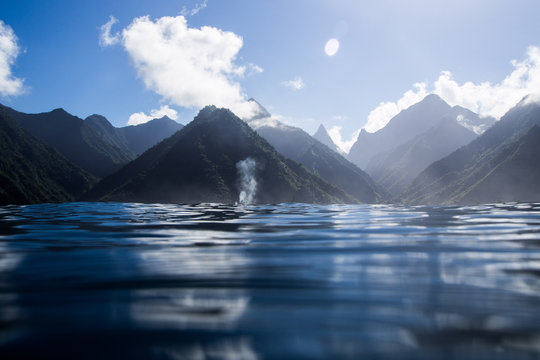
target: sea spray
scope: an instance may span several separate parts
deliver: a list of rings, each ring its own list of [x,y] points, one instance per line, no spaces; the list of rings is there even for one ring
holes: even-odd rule
[[[239,162],[236,165],[238,173],[239,181],[239,187],[240,193],[238,202],[245,205],[248,204],[253,203],[255,199],[257,188],[257,182],[255,176],[256,169],[257,163],[253,158],[249,157]]]

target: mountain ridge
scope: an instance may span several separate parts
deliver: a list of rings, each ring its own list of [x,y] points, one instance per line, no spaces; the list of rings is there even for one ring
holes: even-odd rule
[[[247,124],[264,138],[281,154],[304,165],[312,172],[320,176],[330,183],[335,185],[356,198],[360,203],[374,203],[385,200],[389,194],[372,180],[369,175],[341,155],[315,139],[302,129],[281,123],[276,119],[270,117],[262,118],[258,117],[254,119],[246,119]],[[259,113],[270,114],[264,108]]]
[[[329,135],[328,131],[327,130],[324,126],[323,124],[320,124],[317,130],[312,136],[312,137],[328,147],[333,150],[342,155],[345,153],[337,146]]]
[[[481,119],[478,115],[467,109],[457,106],[452,107],[449,105],[437,95],[431,93],[421,101],[403,110],[391,119],[385,127],[373,133],[369,133],[363,129],[360,132],[348,155],[348,159],[354,163],[362,169],[366,169],[369,162],[373,157],[382,152],[390,150],[412,139],[430,128],[441,119],[445,117],[461,118],[462,126],[464,124],[470,127],[475,126],[479,128],[480,124],[489,123],[493,119]]]
[[[19,204],[74,201],[77,197],[90,188],[97,179],[71,163],[53,148],[45,144],[21,127],[19,123],[11,118],[5,109],[0,108],[0,204]]]
[[[108,143],[93,129],[85,124],[84,120],[70,114],[60,107],[49,112],[34,114],[26,114],[0,104],[0,109],[4,110],[10,117],[16,121],[27,131],[48,145],[54,148],[72,163],[97,177],[102,177],[116,171],[124,164],[131,160],[130,156],[121,149]]]
[[[526,141],[531,138],[524,137],[533,128],[540,125],[540,105],[536,103],[527,104],[522,101],[503,116],[499,121],[470,143],[427,167],[413,182],[407,190],[408,195],[402,199],[405,203],[416,204],[448,204],[475,203],[479,200],[474,195],[473,189],[479,189],[480,184],[488,179],[499,166],[504,163],[511,163],[516,150]],[[510,194],[522,194],[526,189],[520,188],[519,183],[514,181],[506,184],[498,184],[510,195],[506,196],[508,202],[511,198]],[[532,161],[526,166],[522,166],[520,172],[525,173],[536,173],[536,161]],[[484,194],[483,201],[497,201],[497,193],[488,198]],[[535,194],[536,185],[529,189],[531,194]],[[540,180],[535,183],[540,185]],[[540,200],[531,198],[528,200]]]
[[[348,197],[344,192],[309,172],[306,168],[291,160],[285,158],[246,124],[227,109],[219,109],[213,106],[209,106],[202,109],[192,122],[185,126],[182,130],[148,150],[117,173],[105,179],[87,194],[87,198],[99,200],[154,202],[179,202],[183,203],[204,202],[219,202],[232,203],[239,200],[238,175],[237,164],[248,158],[254,158],[258,164],[257,173],[259,189],[257,193],[257,202],[268,203],[293,202],[313,202],[317,203],[352,202],[352,198]]]
[[[399,198],[403,192],[426,167],[476,138],[476,134],[470,130],[462,126],[454,119],[450,117],[445,117],[436,122],[432,127],[405,143],[385,152],[381,152],[373,157],[367,165],[367,171],[373,179],[386,188],[395,198]]]

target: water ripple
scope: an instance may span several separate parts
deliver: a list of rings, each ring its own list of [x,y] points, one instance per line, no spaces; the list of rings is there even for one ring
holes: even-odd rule
[[[289,204],[253,206],[98,203],[72,203],[0,207],[0,357],[5,358],[45,357],[54,358],[239,358],[299,358],[530,359],[540,356],[540,203],[520,203],[459,207],[408,207],[392,205],[323,205]]]

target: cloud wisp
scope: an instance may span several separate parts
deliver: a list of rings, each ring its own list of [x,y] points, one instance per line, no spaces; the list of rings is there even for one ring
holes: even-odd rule
[[[144,112],[135,113],[129,116],[128,125],[136,125],[143,124],[154,119],[161,118],[164,116],[166,116],[173,120],[176,120],[178,116],[178,112],[167,105],[163,105],[159,109],[155,109],[151,110],[149,114],[145,114]]]
[[[305,88],[305,84],[302,78],[298,76],[290,80],[284,81],[281,83],[282,85],[295,91],[301,90],[301,89]]]
[[[193,16],[197,14],[202,10],[207,7],[207,0],[203,0],[201,3],[197,3],[193,8],[188,10],[185,6],[182,9],[180,13],[180,15],[184,16],[185,17],[189,16]]]
[[[361,130],[359,129],[353,133],[349,140],[344,139],[341,134],[342,126],[336,126],[331,127],[328,131],[329,135],[332,140],[343,152],[348,153],[356,141],[357,137]]]
[[[21,50],[18,44],[18,39],[12,28],[1,20],[0,21],[0,96],[14,96],[22,94],[24,90],[23,80],[14,76],[12,73],[12,67]]]
[[[121,39],[120,34],[118,32],[113,35],[111,33],[112,26],[118,22],[118,21],[114,16],[110,16],[109,21],[101,26],[100,27],[100,35],[99,42],[100,46],[105,47],[111,46],[115,45],[119,43]]]
[[[253,105],[247,99],[238,80],[248,73],[260,73],[263,69],[254,64],[244,66],[237,64],[237,56],[243,45],[243,39],[235,33],[208,26],[197,28],[190,28],[185,17],[181,15],[174,17],[165,16],[154,20],[147,16],[135,18],[130,25],[122,30],[119,40],[131,59],[138,74],[147,88],[161,96],[165,101],[178,106],[189,108],[200,108],[210,104],[230,109],[242,118],[247,118],[254,112]],[[110,36],[110,26],[115,22],[113,18],[102,27],[105,34],[114,39],[116,35]],[[110,39],[103,35],[102,39]]]

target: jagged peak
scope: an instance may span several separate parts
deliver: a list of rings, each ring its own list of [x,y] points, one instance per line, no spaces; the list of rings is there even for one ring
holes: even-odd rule
[[[323,124],[321,123],[318,128],[317,132],[326,132],[327,134],[327,130]]]
[[[253,98],[250,98],[248,101],[256,106],[255,114],[248,119],[244,119],[247,121],[255,120],[265,118],[271,117],[271,115],[268,110],[257,101]]]

